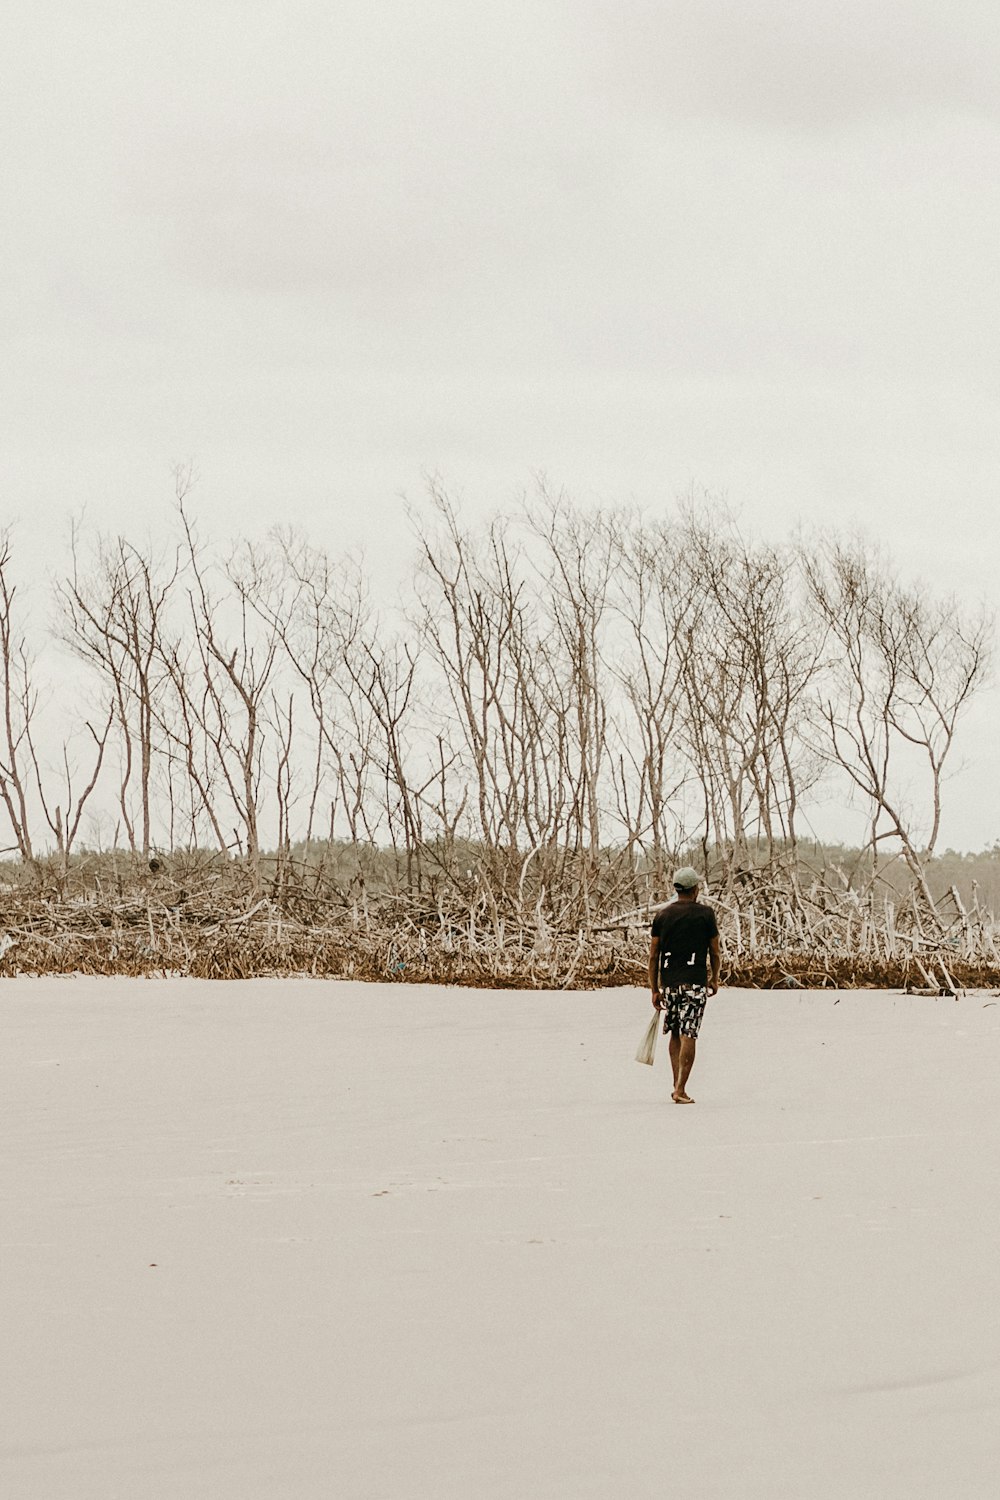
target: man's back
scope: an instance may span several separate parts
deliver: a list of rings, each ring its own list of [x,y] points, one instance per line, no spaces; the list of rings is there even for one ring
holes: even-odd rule
[[[705,985],[707,978],[707,960],[711,941],[719,932],[713,909],[706,904],[693,900],[680,899],[657,911],[652,924],[652,935],[659,939],[661,981],[668,987],[680,984]]]

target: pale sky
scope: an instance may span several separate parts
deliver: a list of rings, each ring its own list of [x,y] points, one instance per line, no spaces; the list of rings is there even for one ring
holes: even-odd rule
[[[471,516],[510,505],[540,470],[580,499],[666,504],[693,485],[723,495],[752,528],[777,539],[802,523],[859,526],[886,543],[904,570],[974,600],[990,594],[997,567],[1000,349],[1000,22],[995,4],[842,0],[835,6],[737,0],[583,0],[270,3],[6,0],[0,120],[5,148],[0,388],[4,517],[16,522],[21,556],[37,567],[57,556],[70,514],[85,505],[93,523],[132,532],[165,528],[175,463],[195,461],[197,513],[216,536],[294,519],[319,543],[360,542],[394,569],[410,549],[403,497],[418,501],[428,470],[462,495]],[[945,841],[976,848],[1000,836],[1000,802],[991,787],[996,698],[970,724],[963,781],[951,790]]]

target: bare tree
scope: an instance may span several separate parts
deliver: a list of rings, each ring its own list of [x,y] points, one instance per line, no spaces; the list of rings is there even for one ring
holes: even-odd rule
[[[58,797],[51,790],[49,784],[53,774],[50,768],[43,775],[43,763],[33,739],[30,719],[25,727],[38,797],[45,819],[54,838],[59,874],[63,880],[68,875],[70,858],[79,830],[83,814],[100,778],[107,741],[114,718],[115,705],[112,700],[103,723],[97,728],[88,720],[84,724],[93,746],[93,759],[81,790],[68,744],[63,742],[61,758],[61,784]]]
[[[188,754],[188,769],[222,848],[227,846],[217,800],[213,806],[210,790],[213,776],[236,821],[232,831],[232,844],[243,858],[254,888],[259,888],[261,878],[260,799],[267,703],[280,639],[274,627],[257,636],[252,625],[259,615],[250,601],[269,585],[258,575],[256,556],[245,548],[232,552],[221,573],[232,591],[222,600],[210,591],[209,571],[182,496],[177,507],[185,543],[189,615],[194,648],[189,656],[176,644],[163,653],[183,721],[183,739],[174,731],[171,737]],[[197,737],[203,748],[200,767],[192,746]]]
[[[352,839],[371,839],[363,822],[371,791],[370,717],[352,694],[345,659],[356,650],[371,613],[360,568],[352,559],[335,560],[291,529],[278,528],[271,537],[285,585],[283,593],[270,589],[249,594],[250,604],[281,642],[285,658],[306,696],[312,727],[305,835],[308,844],[321,827],[331,840],[337,835],[339,809]]]
[[[556,653],[545,640],[541,613],[526,574],[522,552],[506,519],[497,517],[476,539],[461,527],[456,509],[438,486],[430,494],[437,529],[417,523],[421,551],[416,628],[440,685],[435,716],[438,765],[431,780],[442,825],[453,837],[463,808],[469,811],[468,833],[481,848],[482,873],[493,896],[520,904],[524,897],[525,862],[533,860],[536,882],[554,878],[551,862],[560,833],[568,791],[566,713],[555,701],[559,687],[551,675]],[[446,774],[456,786],[449,799],[445,787]],[[451,710],[445,721],[442,710],[446,703]]]
[[[97,671],[112,699],[121,749],[118,804],[131,849],[148,856],[152,841],[154,755],[157,748],[155,704],[169,677],[164,661],[163,625],[182,563],[177,549],[167,560],[158,560],[123,537],[99,537],[86,567],[82,562],[79,528],[75,523],[71,532],[71,573],[55,585],[61,615],[60,634],[76,655]],[[133,787],[138,787],[138,817],[132,801]]]
[[[30,772],[30,751],[28,736],[37,705],[37,696],[32,683],[32,659],[25,637],[18,629],[15,614],[16,585],[11,578],[11,544],[9,532],[0,531],[0,654],[3,672],[3,746],[0,755],[0,792],[10,823],[15,847],[24,862],[32,862],[34,858],[27,789]]]
[[[537,568],[551,626],[541,642],[541,657],[549,664],[548,681],[558,687],[550,706],[549,726],[556,732],[563,783],[569,794],[567,834],[576,865],[574,903],[585,926],[592,920],[602,850],[604,790],[607,767],[608,710],[602,644],[608,616],[610,588],[621,518],[617,512],[580,512],[563,494],[551,495],[542,484],[534,501],[526,507],[525,517],[533,538],[542,545]]]
[[[984,612],[963,612],[954,600],[935,601],[900,584],[883,558],[860,543],[827,538],[812,547],[802,546],[800,557],[810,601],[827,643],[824,676],[812,707],[821,755],[844,773],[868,806],[868,844],[876,861],[882,842],[894,840],[928,904],[932,904],[925,880],[925,862],[934,852],[940,827],[942,780],[960,716],[984,679],[990,660],[991,623]],[[923,808],[910,807],[906,786],[922,765],[926,798]]]
[[[776,547],[746,540],[725,516],[721,520],[688,507],[684,514],[682,548],[693,607],[684,664],[684,732],[689,755],[702,787],[706,858],[712,846],[725,854],[726,877],[730,883],[753,865],[761,840],[769,863],[781,846],[794,853],[797,836],[796,818],[802,791],[816,780],[818,769],[800,732],[798,709],[818,667],[815,638],[803,620],[792,592],[793,574],[789,559]]]
[[[209,705],[209,695],[204,682],[201,657],[183,631],[178,630],[161,638],[161,655],[170,688],[154,701],[154,716],[164,743],[164,784],[170,811],[171,847],[177,831],[183,829],[183,842],[193,849],[201,843],[206,829],[220,853],[230,854],[238,841],[224,826],[218,786],[221,779]]]
[[[619,624],[604,647],[609,667],[621,690],[623,702],[612,715],[617,754],[611,770],[617,810],[629,846],[648,852],[651,887],[659,891],[667,887],[668,866],[684,837],[683,792],[692,772],[678,732],[694,624],[700,604],[689,569],[683,567],[680,528],[668,523],[649,524],[635,516],[614,535],[612,602]]]
[[[394,639],[384,644],[376,635],[360,636],[355,649],[345,654],[345,667],[362,709],[358,719],[364,718],[374,731],[368,742],[368,752],[379,775],[381,808],[392,847],[404,859],[408,884],[419,889],[421,879],[421,850],[424,843],[420,801],[427,784],[413,786],[412,748],[408,743],[408,731],[413,707],[418,657],[411,644]]]
[[[65,876],[85,808],[100,778],[114,711],[112,704],[104,721],[96,727],[88,720],[84,726],[94,745],[94,758],[81,791],[67,739],[62,742],[58,774],[48,765],[36,740],[38,694],[33,682],[34,660],[24,635],[17,630],[14,607],[17,589],[10,576],[11,551],[9,533],[0,533],[0,657],[3,667],[4,695],[3,751],[0,755],[0,794],[10,822],[18,852],[24,862],[34,864],[36,855],[31,829],[31,800],[40,812],[54,839],[61,874]],[[53,774],[61,775],[62,784],[58,793],[52,789]]]

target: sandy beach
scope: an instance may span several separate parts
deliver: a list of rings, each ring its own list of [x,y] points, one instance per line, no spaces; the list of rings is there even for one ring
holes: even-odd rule
[[[701,1500],[992,1500],[1000,1492],[999,1005],[992,993],[937,1000],[880,993],[724,992],[711,1002],[690,1087],[696,1108],[673,1106],[665,1044],[652,1070],[632,1060],[649,1014],[644,990],[536,994],[304,981],[220,983],[72,979],[3,982],[2,1298],[0,1493],[12,1500],[569,1500],[675,1496]]]

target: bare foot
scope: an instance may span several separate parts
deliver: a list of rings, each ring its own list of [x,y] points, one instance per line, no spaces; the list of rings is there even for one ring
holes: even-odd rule
[[[695,1101],[687,1094],[685,1090],[676,1090],[675,1088],[671,1096],[674,1102],[681,1104],[695,1103]]]

